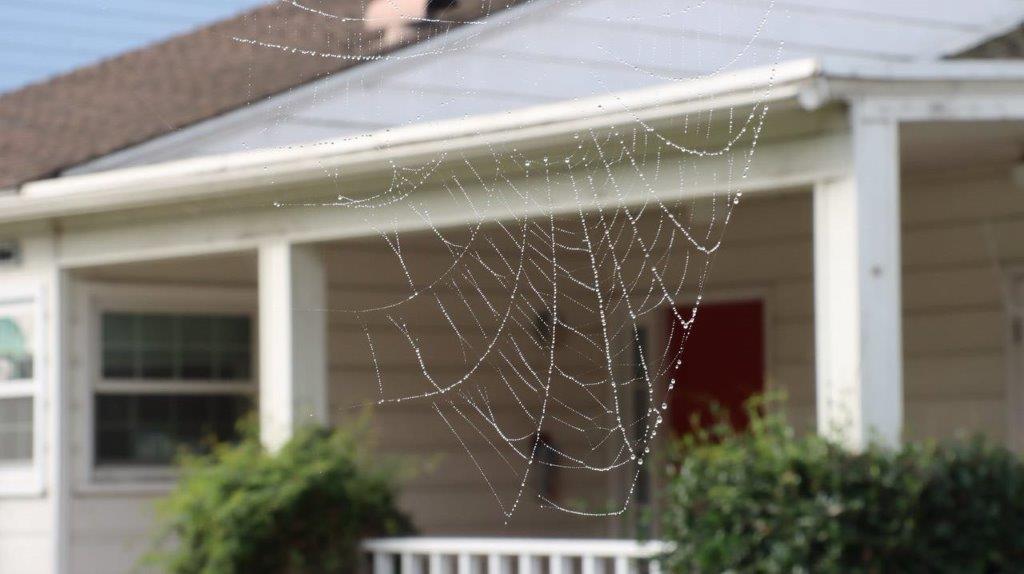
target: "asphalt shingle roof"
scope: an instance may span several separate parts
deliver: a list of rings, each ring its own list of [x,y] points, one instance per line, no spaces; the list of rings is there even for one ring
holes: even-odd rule
[[[361,59],[306,56],[235,40],[241,38],[333,54],[365,56],[380,55],[442,33],[461,22],[479,19],[525,0],[464,0],[443,12],[444,23],[418,24],[401,44],[383,45],[381,30],[369,30],[362,18],[369,0],[305,0],[300,6],[280,1],[197,30],[0,96],[0,189],[53,176],[70,167],[143,142],[365,62]],[[314,10],[330,13],[340,18],[328,18]]]

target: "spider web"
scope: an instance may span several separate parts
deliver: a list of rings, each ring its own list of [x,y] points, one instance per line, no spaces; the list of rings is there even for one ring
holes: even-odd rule
[[[356,211],[377,234],[361,244],[377,246],[371,268],[353,269],[354,274],[373,274],[377,291],[356,301],[334,301],[329,311],[357,323],[361,347],[357,352],[373,380],[369,401],[385,408],[413,402],[429,405],[487,486],[506,522],[528,501],[569,514],[613,517],[629,510],[666,420],[670,392],[687,382],[671,379],[671,372],[683,362],[686,337],[695,329],[703,292],[729,222],[742,197],[737,188],[750,169],[768,111],[769,87],[754,106],[687,113],[657,125],[639,117],[607,130],[581,130],[572,136],[572,145],[540,151],[492,145],[488,159],[448,152],[413,165],[393,164],[387,181],[372,187],[339,190],[337,200],[303,206]],[[326,26],[355,22],[398,35],[400,44],[427,32],[421,26],[467,26],[469,32],[410,51],[390,51],[368,45],[365,53],[294,46],[245,37],[236,41],[310,57],[363,61],[428,59],[468,50],[491,28],[515,26],[517,17],[467,22],[413,10],[414,2],[378,0],[376,12],[357,17],[331,11],[331,3],[279,0],[292,9],[318,15]],[[728,71],[744,61],[770,14],[774,2],[765,2],[762,18],[744,47],[702,73],[683,78],[648,66],[642,59],[615,56],[603,45],[592,46],[625,70],[662,83],[685,82]],[[536,487],[554,472],[572,474],[572,483],[620,472],[622,488],[608,508],[591,508],[549,488]],[[680,1],[661,17],[678,20],[710,3]],[[646,332],[669,330],[659,347],[647,349]],[[694,195],[690,189],[711,178],[719,192]],[[548,3],[576,7],[587,0],[557,0]],[[594,72],[593,84],[604,88],[606,79]],[[673,338],[684,342],[675,350],[668,345]]]

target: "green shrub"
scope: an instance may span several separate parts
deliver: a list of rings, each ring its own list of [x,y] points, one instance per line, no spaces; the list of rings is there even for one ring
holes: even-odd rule
[[[409,519],[395,507],[394,470],[371,462],[366,449],[364,424],[359,429],[332,431],[310,428],[301,431],[275,455],[264,450],[251,430],[240,443],[217,445],[209,455],[183,457],[182,476],[175,491],[162,504],[161,513],[165,520],[160,542],[161,549],[149,558],[175,574],[280,574],[353,572],[356,565],[358,543],[362,537],[408,533],[411,529]]]
[[[766,415],[751,407],[752,427],[743,434],[734,433],[724,424],[681,440],[670,465],[662,523],[664,537],[678,546],[666,559],[667,568],[679,573],[902,572],[1024,572],[1024,467],[1012,453],[981,440],[924,446],[911,445],[897,451],[873,447],[855,454],[814,435],[799,437],[777,416]]]

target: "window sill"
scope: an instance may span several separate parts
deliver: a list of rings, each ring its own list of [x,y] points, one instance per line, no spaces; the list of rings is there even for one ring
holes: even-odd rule
[[[160,495],[167,494],[175,487],[179,473],[173,466],[106,466],[94,468],[87,481],[77,486],[76,492],[88,495]]]
[[[75,494],[90,497],[119,496],[164,496],[170,493],[176,485],[176,481],[170,480],[164,481],[107,482],[88,482],[75,487]]]

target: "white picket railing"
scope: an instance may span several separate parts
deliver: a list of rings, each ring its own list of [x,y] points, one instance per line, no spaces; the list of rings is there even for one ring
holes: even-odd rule
[[[656,541],[642,542],[631,540],[598,539],[488,538],[457,538],[410,537],[365,540],[362,547],[368,559],[365,564],[371,574],[662,574],[658,557],[670,549],[670,544]]]

